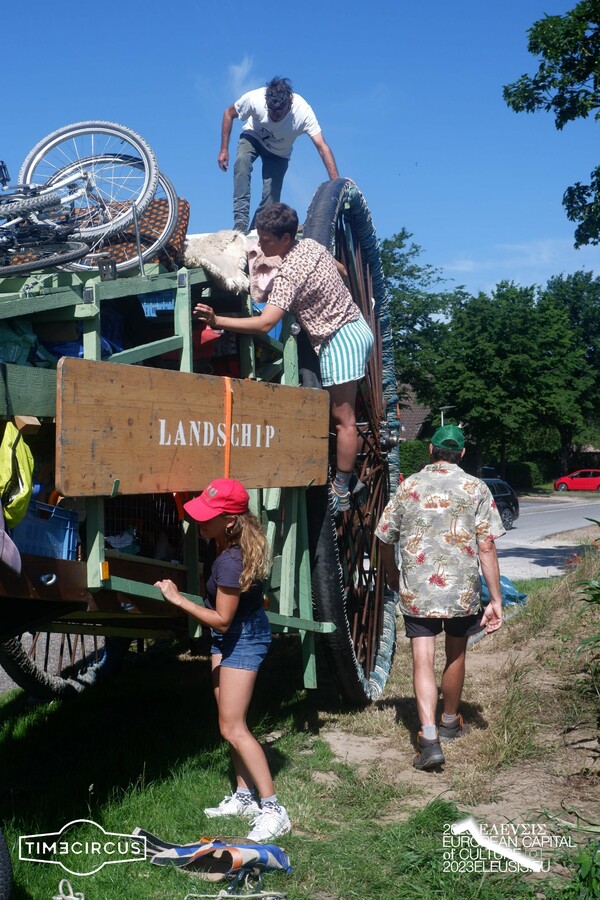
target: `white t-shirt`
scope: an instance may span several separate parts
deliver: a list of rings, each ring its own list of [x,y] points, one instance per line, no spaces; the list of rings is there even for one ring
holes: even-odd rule
[[[294,93],[291,108],[282,120],[275,122],[269,118],[265,97],[267,88],[261,88],[245,93],[234,104],[239,119],[248,123],[242,128],[242,134],[249,131],[269,153],[289,159],[292,151],[292,145],[298,136],[305,133],[312,137],[322,131],[311,107],[300,95]]]

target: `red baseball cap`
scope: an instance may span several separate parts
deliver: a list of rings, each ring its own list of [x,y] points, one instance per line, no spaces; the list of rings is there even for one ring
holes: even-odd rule
[[[212,480],[200,495],[184,504],[184,509],[194,519],[200,522],[207,521],[222,513],[229,514],[242,514],[248,510],[249,502],[249,494],[241,483],[233,479],[224,478]]]

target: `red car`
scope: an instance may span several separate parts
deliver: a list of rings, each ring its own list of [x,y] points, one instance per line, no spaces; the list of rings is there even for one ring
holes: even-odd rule
[[[600,491],[600,469],[581,469],[560,478],[554,482],[554,489],[560,491],[576,490],[595,491]]]

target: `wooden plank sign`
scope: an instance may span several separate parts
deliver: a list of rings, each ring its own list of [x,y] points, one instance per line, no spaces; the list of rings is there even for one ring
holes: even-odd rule
[[[228,476],[239,480],[248,487],[297,486],[327,482],[329,398],[325,391],[130,365],[62,357],[57,367],[57,414],[56,489],[64,496],[92,496],[202,490],[212,478]]]

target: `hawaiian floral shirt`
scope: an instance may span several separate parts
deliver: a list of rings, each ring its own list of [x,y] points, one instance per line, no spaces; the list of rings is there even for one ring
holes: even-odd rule
[[[403,614],[415,617],[452,617],[473,615],[479,611],[481,591],[477,545],[486,540],[493,540],[505,533],[495,502],[487,485],[479,479],[465,473],[458,465],[440,461],[429,465],[402,482],[385,509],[376,530],[377,537],[387,544],[398,543],[400,554],[400,606]]]

